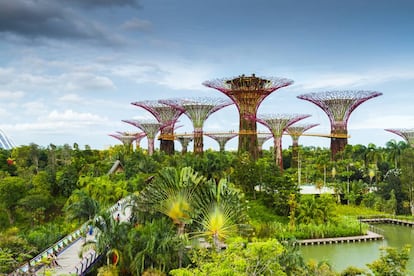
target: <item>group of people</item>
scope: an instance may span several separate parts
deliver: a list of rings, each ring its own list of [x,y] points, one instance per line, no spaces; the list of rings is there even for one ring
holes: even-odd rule
[[[57,262],[57,258],[56,254],[52,252],[53,253],[49,253],[47,258],[50,263],[49,266],[52,267],[61,267],[61,265]]]

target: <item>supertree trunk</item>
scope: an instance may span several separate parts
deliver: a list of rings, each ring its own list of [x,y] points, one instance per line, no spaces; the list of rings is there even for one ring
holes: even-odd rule
[[[194,153],[198,155],[204,154],[203,153],[203,145],[204,147],[203,140],[203,129],[201,128],[195,128],[194,131]]]
[[[240,113],[240,118],[239,137],[238,152],[241,153],[245,152],[249,152],[254,161],[259,157],[259,151],[257,135],[257,125],[256,121],[249,119],[245,112]]]
[[[283,166],[282,149],[282,137],[280,136],[275,136],[274,139],[274,151],[276,164],[278,165],[281,171],[283,171]]]
[[[333,126],[331,130],[331,141],[330,145],[331,151],[331,159],[333,160],[337,160],[339,156],[337,155],[342,152],[344,152],[343,151],[348,143],[348,139],[347,138],[348,134],[347,127],[342,124],[333,124]]]

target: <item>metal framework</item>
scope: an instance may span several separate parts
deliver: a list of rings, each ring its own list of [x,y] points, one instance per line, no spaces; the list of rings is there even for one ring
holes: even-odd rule
[[[411,147],[414,147],[414,128],[401,128],[399,129],[384,129],[387,131],[395,134],[398,135],[404,139]]]
[[[316,124],[294,124],[286,128],[285,132],[292,137],[292,160],[291,167],[297,168],[296,167],[298,166],[299,154],[299,149],[298,151],[299,144],[299,140],[300,136],[302,136],[305,131],[309,130],[309,129],[319,125],[320,124],[314,123]]]
[[[161,125],[165,126],[160,131],[160,138],[159,136],[160,144],[160,150],[169,154],[173,154],[175,150],[174,147],[174,126],[180,116],[182,115],[183,111],[182,109],[178,109],[168,105],[163,104],[159,101],[140,101],[136,102],[132,102],[131,104],[142,108],[146,110],[152,114]]]
[[[251,117],[252,120],[255,120],[268,128],[272,134],[274,139],[274,150],[276,165],[279,165],[281,172],[283,169],[282,144],[282,136],[286,129],[293,124],[300,120],[310,117],[312,115],[306,114],[262,114],[257,117]]]
[[[246,118],[246,116],[252,116],[256,117],[258,108],[262,101],[271,93],[278,89],[291,85],[293,81],[285,78],[269,77],[256,77],[254,73],[250,76],[241,75],[237,77],[217,79],[206,81],[202,84],[208,87],[216,89],[229,97],[236,105],[239,111],[239,135],[239,143],[238,148],[239,152],[249,152],[254,159],[256,159],[258,155],[257,123]]]
[[[333,136],[331,139],[331,158],[334,159],[339,152],[343,151],[348,142],[347,136],[348,134],[347,125],[350,115],[359,105],[368,100],[383,94],[375,91],[355,90],[343,90],[341,91],[331,91],[305,94],[297,96],[297,98],[309,101],[321,108],[327,115],[330,121],[331,127],[331,135]]]
[[[126,147],[128,151],[131,151],[132,149],[132,145],[135,140],[136,144],[136,147],[139,148],[139,143],[145,135],[145,133],[141,132],[137,133],[117,132],[117,134],[109,134],[109,136],[110,136],[117,139],[122,142],[122,144]]]
[[[2,129],[0,129],[0,148],[5,149],[11,149],[15,147],[16,147],[15,143],[8,137]]]
[[[148,145],[148,155],[152,155],[154,152],[154,143],[156,134],[162,127],[162,126],[159,122],[150,120],[122,120],[122,121],[130,124],[140,129],[146,134]]]
[[[239,135],[236,133],[229,132],[227,133],[205,133],[205,135],[217,141],[219,145],[220,152],[224,152],[226,143],[230,140]]]
[[[186,134],[184,135],[176,135],[175,137],[180,143],[182,147],[182,154],[188,153],[187,152],[188,146],[191,141],[193,141],[193,135],[190,136]]]
[[[211,114],[223,108],[232,104],[232,102],[226,99],[220,98],[195,98],[193,99],[172,99],[160,100],[161,103],[174,107],[174,108],[182,110],[187,117],[192,121],[194,130],[194,154],[203,154],[203,127],[204,123]]]

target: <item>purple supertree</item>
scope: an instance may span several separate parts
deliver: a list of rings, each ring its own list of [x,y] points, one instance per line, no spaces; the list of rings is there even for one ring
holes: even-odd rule
[[[196,98],[194,99],[172,99],[160,100],[161,103],[171,106],[178,109],[183,110],[184,114],[192,121],[194,130],[194,154],[203,154],[203,127],[204,123],[209,116],[213,113],[223,108],[232,104],[232,102],[222,98]]]
[[[169,154],[173,154],[175,150],[174,147],[174,126],[180,116],[183,112],[183,110],[179,109],[160,103],[160,101],[137,101],[130,104],[143,108],[152,114],[161,125],[166,126],[161,129],[160,138],[160,150]]]
[[[331,91],[305,94],[297,96],[297,98],[309,101],[315,104],[323,110],[327,115],[330,121],[331,127],[331,158],[335,160],[337,153],[343,151],[348,142],[348,135],[347,124],[351,113],[362,103],[372,98],[382,95],[382,93],[374,91],[368,91],[360,90],[356,91],[350,90],[345,90],[341,91]]]
[[[109,134],[109,136],[110,136],[117,139],[122,142],[123,146],[124,145],[128,152],[130,152],[132,149],[132,145],[134,141],[139,141],[146,135],[143,133],[131,133],[121,132],[117,132],[117,134]]]
[[[205,133],[205,135],[217,141],[219,145],[220,152],[224,152],[226,143],[230,140],[239,135],[237,134],[239,133],[229,132],[227,133]]]
[[[414,128],[409,129],[407,128],[400,128],[398,129],[384,129],[387,131],[395,134],[400,136],[401,137],[412,147],[414,147]]]
[[[152,155],[154,152],[154,143],[156,134],[162,127],[162,126],[159,122],[150,120],[122,120],[122,121],[130,124],[142,130],[146,135],[148,143],[148,155]]]
[[[286,128],[300,120],[304,119],[312,115],[306,114],[263,114],[256,117],[252,117],[251,119],[255,120],[268,128],[272,134],[274,139],[274,150],[276,165],[279,166],[281,171],[283,171],[282,145],[282,136]]]
[[[217,79],[206,81],[202,84],[208,87],[216,89],[228,96],[236,105],[239,111],[239,142],[238,149],[239,153],[248,151],[252,158],[256,159],[258,155],[257,126],[256,122],[248,119],[250,116],[256,117],[259,106],[264,99],[275,90],[291,85],[293,81],[289,79],[273,77],[267,78],[257,77],[253,74],[249,76],[242,75],[238,77]]]
[[[193,141],[193,134],[189,135],[185,134],[183,135],[176,135],[175,137],[180,143],[182,147],[182,154],[188,153],[187,152],[188,146],[191,141]]]
[[[305,131],[309,130],[309,129],[319,125],[320,124],[294,124],[286,128],[285,132],[291,136],[292,140],[292,162],[291,167],[297,168],[298,164],[299,156],[299,139]]]

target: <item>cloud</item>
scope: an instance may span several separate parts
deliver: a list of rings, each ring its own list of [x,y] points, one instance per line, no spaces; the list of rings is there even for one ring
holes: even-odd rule
[[[85,100],[78,95],[76,94],[66,94],[61,97],[57,99],[60,101],[64,102],[79,103],[80,103],[84,101]]]
[[[134,0],[65,0],[66,3],[74,4],[85,7],[100,8],[110,7],[115,6],[126,6],[133,7],[137,8],[140,7],[140,1]]]
[[[30,39],[42,38],[63,39],[80,39],[98,41],[104,41],[108,43],[119,43],[119,39],[105,28],[103,24],[92,20],[85,16],[81,16],[81,12],[68,5],[73,1],[66,1],[66,5],[59,4],[59,1],[45,0],[14,0],[12,1],[0,1],[0,33],[7,34],[11,34]],[[86,4],[94,6],[100,3],[104,6],[117,1],[83,1]],[[131,0],[119,1],[121,3],[136,2]]]
[[[374,116],[361,120],[356,121],[349,125],[349,129],[374,129],[397,128],[410,128],[414,127],[414,115],[381,115],[379,116]]]
[[[23,98],[25,94],[21,91],[5,91],[0,90],[0,100],[15,100]]]
[[[122,29],[127,30],[134,30],[147,31],[152,27],[152,23],[150,21],[146,20],[138,19],[139,18],[134,18],[124,22],[121,26]]]

